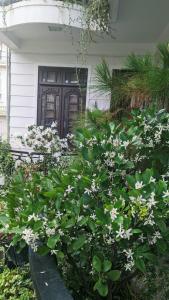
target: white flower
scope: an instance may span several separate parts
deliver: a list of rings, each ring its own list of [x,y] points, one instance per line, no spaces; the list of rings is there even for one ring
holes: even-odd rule
[[[56,216],[58,219],[62,219],[61,218],[63,214],[63,212],[62,214],[59,210],[56,214]]]
[[[125,232],[122,225],[120,224],[119,230],[117,231],[116,232],[116,238],[120,238],[118,237],[123,238],[124,238],[124,234]]]
[[[74,135],[69,133],[69,135],[68,133],[66,137],[68,138],[66,139],[73,139],[74,137]]]
[[[120,140],[117,138],[113,140],[113,145],[114,147],[118,147],[120,144]]]
[[[73,188],[73,186],[72,188],[69,184],[66,190],[66,191],[68,194],[72,192]]]
[[[97,215],[93,214],[89,216],[94,220],[96,220],[96,216]]]
[[[118,214],[118,213],[116,208],[113,208],[110,212],[110,216],[112,221],[114,221],[116,218]]]
[[[83,218],[83,216],[78,216],[77,221],[78,222],[80,222]]]
[[[124,155],[122,154],[118,154],[119,159],[123,160],[124,159]]]
[[[167,192],[163,192],[163,198],[169,197],[169,190],[165,191]]]
[[[33,221],[37,221],[41,219],[36,215],[33,213],[33,214],[28,216],[28,221],[35,220]]]
[[[63,154],[60,152],[55,152],[53,155],[54,158],[58,158]]]
[[[84,210],[85,209],[88,209],[89,207],[89,205],[83,205]]]
[[[124,238],[130,240],[130,237],[133,235],[132,230],[133,229],[127,229],[129,230],[125,230],[124,233]]]
[[[112,230],[112,226],[110,225],[108,225],[106,226],[110,233]]]
[[[112,245],[115,241],[112,237],[109,237],[105,239],[105,240],[108,245]]]
[[[112,152],[107,151],[106,153],[105,151],[105,157],[114,158],[116,154],[113,150]]]
[[[128,263],[124,265],[126,271],[131,271],[134,266],[134,261],[130,261],[132,262],[128,262]]]
[[[162,238],[162,237],[159,231],[156,231],[153,236],[149,239],[149,244],[151,245],[156,244],[157,240]]]
[[[99,187],[96,183],[94,178],[92,181],[91,190],[93,193],[97,192],[99,189]]]
[[[127,259],[133,259],[134,252],[133,254],[132,249],[129,248],[127,251],[126,249],[122,251],[126,254]]]
[[[143,243],[146,238],[144,237],[143,232],[138,239],[140,241]]]
[[[144,225],[148,225],[153,226],[155,224],[153,212],[151,212],[147,219],[144,223]]]
[[[90,195],[91,194],[91,190],[90,190],[87,188],[85,188],[84,194]]]
[[[153,192],[152,191],[151,196],[147,201],[148,201],[147,205],[150,210],[153,206],[155,206],[157,202],[156,200],[155,202],[155,193]]]
[[[57,255],[58,250],[51,250],[51,255]]]
[[[150,179],[149,183],[153,183],[157,180],[155,178],[151,176]]]
[[[60,229],[59,228],[58,232],[60,235],[61,236],[65,235],[64,234],[64,232]]]
[[[47,228],[46,230],[46,234],[47,236],[51,236],[55,234],[55,229],[54,228],[50,229],[52,228]]]
[[[141,182],[137,181],[135,184],[135,189],[140,189],[144,187],[144,185],[142,181]]]
[[[53,128],[57,127],[57,122],[53,122],[51,125],[51,128]],[[43,129],[43,128],[42,127],[42,129]]]
[[[125,141],[124,140],[123,145],[125,148],[126,149],[130,142],[129,141]]]
[[[108,196],[111,197],[112,195],[112,191],[110,189],[108,192]]]
[[[36,232],[35,234],[31,228],[29,228],[25,229],[22,233],[22,239],[26,241],[25,242],[34,250],[35,253],[37,250],[37,241],[39,237],[37,233]]]

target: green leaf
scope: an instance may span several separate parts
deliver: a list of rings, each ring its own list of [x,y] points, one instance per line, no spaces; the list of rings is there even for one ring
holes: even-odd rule
[[[130,226],[131,222],[131,218],[127,217],[125,218],[124,219],[123,224],[125,229],[128,229]]]
[[[106,217],[104,213],[104,210],[100,208],[97,208],[96,211],[96,215],[99,221],[105,224],[106,222]]]
[[[87,160],[88,160],[88,156],[89,158],[88,153],[88,149],[85,147],[86,148],[82,148],[81,152],[84,159]]]
[[[73,218],[69,219],[67,222],[66,220],[65,228],[68,228],[66,229],[73,227],[75,224],[76,223],[75,218]]]
[[[167,231],[167,228],[165,222],[161,220],[160,220],[158,221],[157,222],[158,226],[161,232],[163,233]]]
[[[144,246],[139,246],[136,250],[135,252],[137,256],[141,256],[143,253],[148,252],[150,251],[148,250],[150,250],[148,245],[142,245]]]
[[[62,251],[58,251],[57,254],[57,258],[60,258],[62,261],[64,258],[64,253]]]
[[[117,270],[113,270],[108,273],[108,277],[113,281],[118,281],[119,280],[121,275],[121,271]]]
[[[142,233],[142,230],[137,228],[133,229],[132,232],[133,234],[137,234]]]
[[[89,218],[88,225],[92,232],[95,232],[96,231],[96,227],[95,223],[91,220]]]
[[[158,240],[156,244],[159,251],[164,254],[165,253],[167,249],[167,245],[164,240],[160,239],[162,240]]]
[[[124,219],[123,216],[119,215],[115,220],[116,223],[120,225],[123,224]]]
[[[36,231],[37,231],[42,228],[43,222],[39,220],[38,222],[37,220],[33,227],[33,230]]]
[[[83,247],[86,241],[86,237],[84,236],[80,236],[78,239],[73,242],[72,246],[74,251],[76,251]]]
[[[107,284],[103,282],[99,279],[96,283],[94,287],[94,290],[97,290],[99,294],[103,297],[106,297],[108,293],[108,285]]]
[[[126,178],[129,186],[131,186],[133,189],[135,186],[135,178],[132,176],[128,175]]]
[[[112,265],[111,261],[107,260],[104,260],[103,263],[103,272],[107,272],[111,269]]]
[[[3,225],[7,224],[9,222],[9,218],[5,215],[0,215],[0,223]]]
[[[150,253],[143,253],[143,257],[147,258],[148,260],[155,263],[157,260],[157,258],[154,254]]]
[[[138,269],[142,272],[145,273],[146,271],[145,263],[144,263],[143,259],[139,258],[138,257],[135,261],[135,265],[137,269]]]
[[[98,256],[94,256],[92,262],[93,267],[97,272],[101,272],[102,267],[102,263],[99,257]]]
[[[56,245],[56,243],[60,240],[60,236],[58,235],[54,236],[53,236],[48,239],[47,245],[50,249],[54,249]]]
[[[153,176],[153,173],[151,169],[147,169],[143,174],[143,182],[146,184],[148,184],[150,180],[151,176]]]
[[[47,246],[43,245],[43,246],[38,247],[38,251],[37,251],[39,255],[44,256],[49,253],[50,250]]]

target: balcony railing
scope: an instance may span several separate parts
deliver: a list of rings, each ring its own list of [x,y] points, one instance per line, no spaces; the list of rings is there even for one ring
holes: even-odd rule
[[[22,2],[24,0],[0,0],[0,6],[5,6],[13,4],[18,2]],[[85,5],[90,1],[88,0],[77,0],[75,1],[70,1],[70,3],[74,4],[78,4],[86,6]],[[59,0],[63,2],[68,3],[68,1],[66,0],[67,1],[63,0]],[[54,0],[56,1],[58,0]]]

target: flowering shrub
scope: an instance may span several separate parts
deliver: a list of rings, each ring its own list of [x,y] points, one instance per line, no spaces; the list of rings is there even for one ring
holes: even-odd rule
[[[62,166],[67,162],[62,157],[70,152],[69,146],[74,135],[68,134],[66,138],[62,139],[59,136],[56,128],[57,125],[54,121],[50,127],[39,126],[33,125],[28,127],[28,131],[22,136],[18,137],[25,149],[29,149],[40,155],[33,159],[31,155],[23,162],[27,164],[33,163],[37,166],[38,163],[39,169],[47,169],[52,166],[56,166],[58,167]],[[17,165],[18,167],[18,162]]]
[[[168,158],[163,155],[169,151],[169,115],[162,111],[157,113],[139,112],[134,112],[131,119],[124,121],[123,126],[108,122],[102,122],[102,127],[94,126],[83,128],[78,130],[75,142],[78,149],[78,155],[76,159],[67,169],[59,170],[51,169],[46,177],[39,173],[33,174],[31,182],[25,181],[22,172],[15,177],[6,197],[7,207],[6,217],[0,216],[4,232],[14,233],[13,245],[19,242],[22,248],[27,244],[43,255],[49,253],[56,255],[59,267],[69,288],[73,291],[74,299],[92,300],[105,298],[114,300],[117,295],[121,299],[132,299],[130,284],[131,279],[136,276],[138,272],[146,273],[150,266],[154,268],[157,258],[167,254],[169,247],[169,234],[168,225],[169,209]]]

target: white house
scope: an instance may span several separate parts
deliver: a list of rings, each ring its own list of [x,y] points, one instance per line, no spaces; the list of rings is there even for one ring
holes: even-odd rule
[[[59,125],[59,131],[62,136],[72,127],[72,120],[76,118],[77,112],[96,105],[103,110],[109,108],[109,99],[102,94],[100,94],[93,89],[95,82],[95,67],[100,61],[101,57],[105,57],[112,68],[118,69],[123,67],[125,58],[130,52],[142,54],[148,51],[154,51],[157,42],[169,40],[169,0],[110,0],[110,6],[111,24],[113,36],[104,36],[98,32],[93,34],[94,41],[90,44],[84,61],[79,53],[80,51],[79,42],[83,16],[83,10],[80,5],[66,6],[63,1],[45,0],[25,0],[14,3],[1,8],[0,15],[0,40],[9,47],[8,59],[8,136],[18,133],[23,134],[29,125],[34,124],[50,125],[53,120],[57,120]],[[79,89],[77,79],[77,72],[81,85],[82,89]]]

